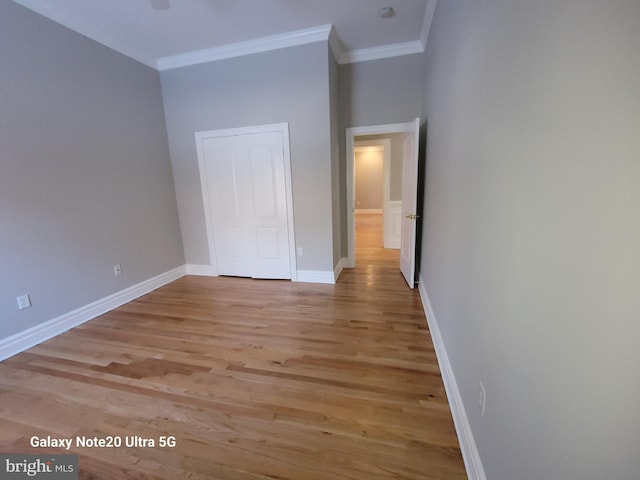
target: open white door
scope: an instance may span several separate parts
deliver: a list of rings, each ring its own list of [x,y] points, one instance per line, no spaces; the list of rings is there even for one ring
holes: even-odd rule
[[[403,213],[401,233],[400,269],[406,281],[410,288],[414,288],[415,265],[417,193],[419,138],[420,119],[416,118],[414,122],[414,131],[407,134],[404,144],[403,163],[402,202]]]

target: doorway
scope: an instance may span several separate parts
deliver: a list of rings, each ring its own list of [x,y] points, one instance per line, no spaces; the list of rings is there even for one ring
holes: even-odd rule
[[[389,249],[401,249],[401,218],[402,210],[401,206],[402,174],[402,151],[406,133],[390,133],[386,134],[355,136],[354,143],[355,215],[365,213],[380,214],[382,219],[381,240],[383,247]],[[376,201],[372,201],[374,192],[378,194]],[[365,190],[365,196],[360,190]],[[377,187],[377,191],[371,192]]]
[[[355,267],[356,212],[357,208],[355,197],[355,149],[357,141],[367,138],[371,140],[399,134],[402,153],[402,167],[400,175],[400,199],[395,199],[396,212],[391,222],[390,205],[388,201],[382,211],[386,214],[385,232],[391,224],[400,232],[400,268],[410,288],[415,288],[415,262],[417,210],[417,173],[420,119],[416,118],[413,122],[365,127],[355,127],[346,129],[347,177],[347,235],[348,239],[347,254],[347,267]]]

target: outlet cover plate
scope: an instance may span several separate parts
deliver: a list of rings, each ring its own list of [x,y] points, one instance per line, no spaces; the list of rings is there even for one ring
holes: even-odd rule
[[[21,310],[28,308],[32,306],[30,298],[28,294],[25,295],[17,296],[18,308]]]

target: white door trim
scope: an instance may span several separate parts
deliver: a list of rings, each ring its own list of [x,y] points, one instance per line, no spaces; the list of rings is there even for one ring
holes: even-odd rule
[[[288,229],[290,274],[292,281],[297,281],[297,270],[293,207],[289,130],[289,123],[273,124],[195,132],[195,137],[203,203],[208,241],[211,272],[212,276],[218,275],[215,245],[213,232],[214,227],[212,215],[210,209],[210,197],[206,179],[206,171],[203,141],[207,139],[262,133],[278,133],[282,135],[285,176],[286,200],[286,209]]]
[[[355,170],[354,149],[356,136],[398,133],[409,133],[414,132],[414,127],[415,123],[413,122],[360,127],[352,127],[346,129],[346,180],[347,200],[346,204],[347,210],[347,233],[348,239],[346,268],[352,268],[355,266],[355,220],[354,216],[355,210]]]

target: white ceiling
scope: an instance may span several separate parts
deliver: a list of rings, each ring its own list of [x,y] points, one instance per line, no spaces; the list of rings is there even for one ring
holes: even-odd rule
[[[436,0],[170,0],[171,8],[167,10],[154,10],[150,0],[13,0],[74,30],[154,68],[164,69],[281,47],[311,42],[329,38],[332,48],[341,63],[385,57],[423,51]],[[396,14],[387,19],[380,18],[378,11],[385,6],[392,6]]]

